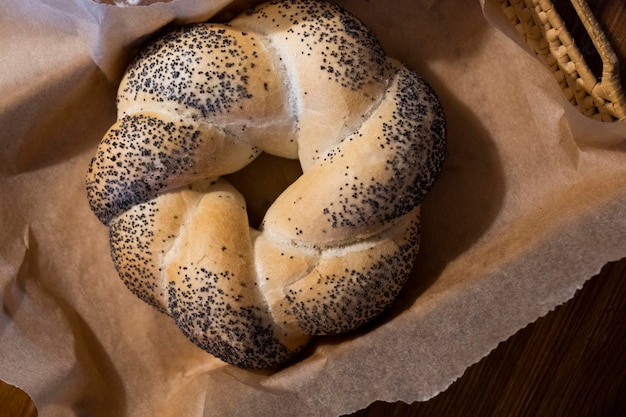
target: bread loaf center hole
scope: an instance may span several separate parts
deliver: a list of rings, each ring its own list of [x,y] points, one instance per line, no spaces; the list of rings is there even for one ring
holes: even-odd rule
[[[293,160],[262,153],[254,161],[238,172],[224,176],[244,197],[246,201],[249,223],[251,227],[258,229],[268,209],[282,192],[302,175],[302,170],[298,160]]]

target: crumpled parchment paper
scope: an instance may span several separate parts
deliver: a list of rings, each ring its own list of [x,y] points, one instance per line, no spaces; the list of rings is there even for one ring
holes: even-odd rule
[[[425,401],[445,389],[469,367],[512,334],[565,301],[607,262],[626,256],[626,123],[603,124],[585,118],[568,104],[552,76],[513,34],[497,5],[475,1],[392,0],[384,2],[345,0],[340,3],[370,25],[390,56],[401,59],[425,76],[439,94],[446,112],[449,130],[449,155],[439,181],[423,205],[421,250],[413,277],[395,306],[376,322],[359,331],[339,337],[317,339],[297,363],[275,372],[253,372],[230,367],[191,345],[168,318],[145,305],[126,290],[114,271],[109,254],[107,231],[90,211],[85,197],[84,174],[97,144],[115,118],[115,91],[125,65],[138,47],[157,31],[168,26],[232,15],[252,2],[182,0],[125,5],[99,3],[88,0],[5,0],[0,7],[0,296],[0,379],[23,388],[34,400],[41,416],[336,416],[363,408],[375,400]]]

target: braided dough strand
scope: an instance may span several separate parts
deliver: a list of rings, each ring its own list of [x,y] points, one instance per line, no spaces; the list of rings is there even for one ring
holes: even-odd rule
[[[445,121],[439,101],[425,81],[397,61],[387,57],[373,35],[355,17],[333,4],[306,0],[283,0],[263,4],[225,24],[192,24],[169,32],[144,49],[129,67],[118,92],[118,120],[101,141],[87,173],[87,195],[94,214],[109,227],[112,260],[124,283],[138,297],[170,317],[193,343],[236,367],[272,368],[289,360],[316,335],[335,334],[355,329],[379,314],[392,303],[409,277],[419,245],[420,205],[439,173],[445,155]],[[222,177],[245,167],[262,152],[299,160],[304,174],[286,189],[269,208],[258,230],[250,227],[244,196]]]

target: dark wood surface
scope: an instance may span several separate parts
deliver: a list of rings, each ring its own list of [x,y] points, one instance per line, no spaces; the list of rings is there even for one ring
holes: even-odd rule
[[[37,411],[35,406],[26,393],[19,389],[0,381],[0,417],[32,417],[37,416]]]

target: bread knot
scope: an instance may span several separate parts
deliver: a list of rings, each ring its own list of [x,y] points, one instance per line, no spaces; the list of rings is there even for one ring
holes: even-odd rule
[[[201,23],[182,26],[166,33],[144,48],[128,67],[118,90],[118,119],[102,139],[88,170],[86,185],[90,206],[101,222],[109,227],[112,260],[126,286],[141,299],[172,318],[184,334],[199,347],[233,365],[250,368],[273,368],[291,359],[313,336],[337,334],[355,329],[381,313],[392,303],[409,277],[419,245],[419,206],[441,171],[446,148],[446,129],[442,107],[430,86],[413,71],[385,54],[378,41],[362,22],[340,7],[323,1],[287,0],[263,3],[225,24]],[[259,227],[250,226],[244,196],[223,177],[243,169],[262,153],[299,160],[303,173],[269,207]]]

